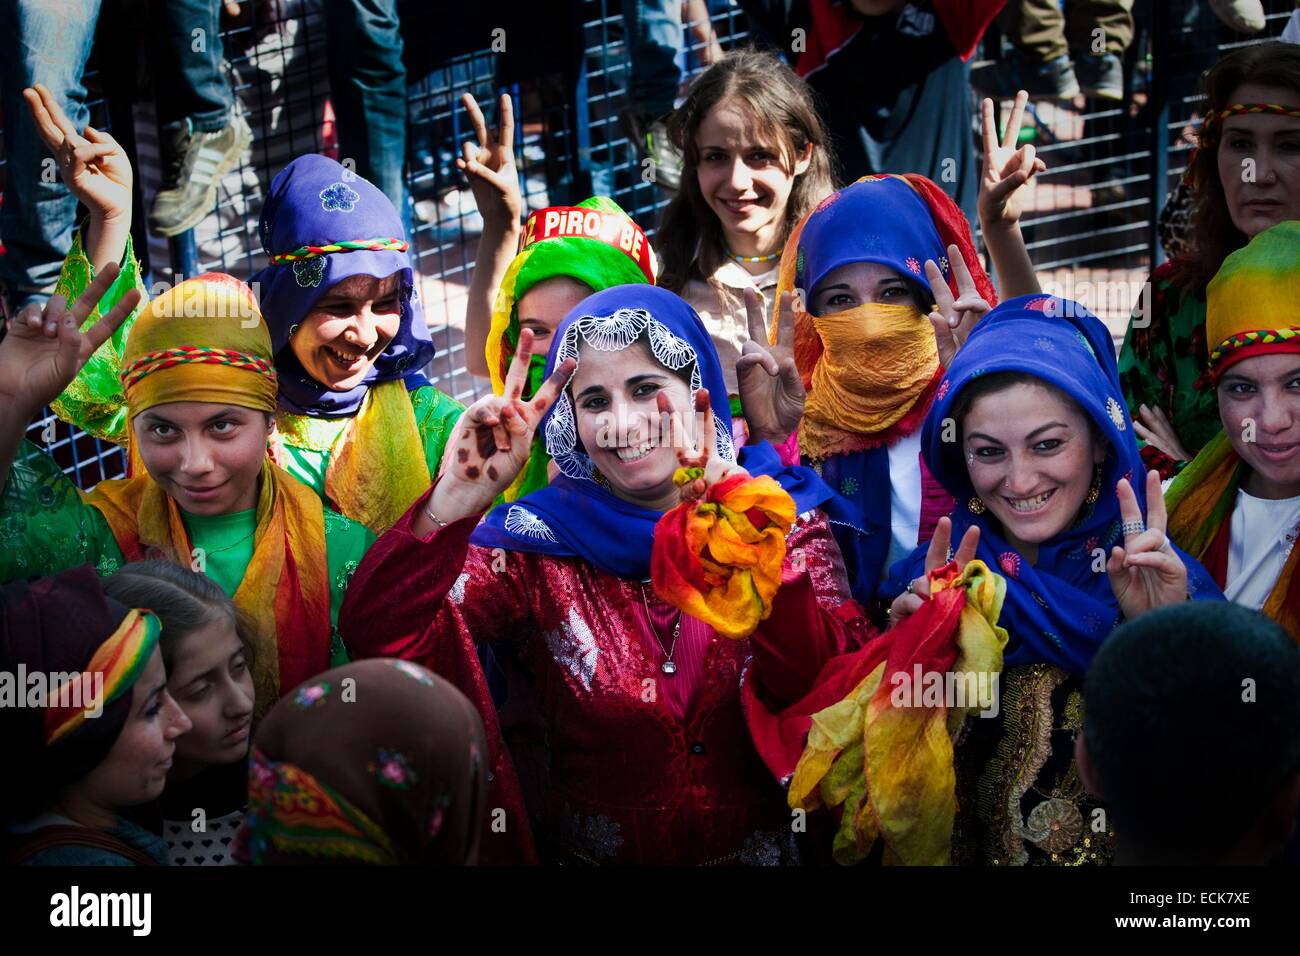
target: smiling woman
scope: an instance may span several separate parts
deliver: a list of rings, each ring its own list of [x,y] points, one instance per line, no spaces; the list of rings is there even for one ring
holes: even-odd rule
[[[1211,345],[1208,371],[1213,380],[1222,430],[1210,440],[1169,489],[1170,533],[1176,541],[1202,560],[1229,598],[1276,619],[1300,642],[1300,487],[1300,325],[1295,316],[1295,303],[1300,295],[1300,222],[1283,222],[1260,233],[1246,247],[1228,256],[1207,293],[1206,339]]]
[[[160,557],[206,571],[256,625],[257,655],[252,667],[259,709],[268,708],[287,687],[326,668],[346,654],[332,628],[350,573],[374,538],[366,528],[324,508],[317,496],[269,460],[263,451],[278,392],[269,335],[248,287],[228,276],[211,274],[187,281],[151,301],[136,320],[122,357],[132,479],[102,482],[89,493],[80,493],[49,457],[21,439],[24,425],[42,404],[61,391],[135,303],[134,291],[84,333],[76,331],[118,272],[112,266],[99,275],[69,313],[58,296],[46,310],[44,327],[16,325],[0,344],[0,389],[6,392],[0,419],[0,471],[7,479],[0,507],[0,581],[90,561],[105,575],[128,562]]]

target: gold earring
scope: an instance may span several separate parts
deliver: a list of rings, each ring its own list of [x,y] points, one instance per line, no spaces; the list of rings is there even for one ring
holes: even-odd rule
[[[969,511],[975,514],[983,514],[986,510],[986,506],[978,496],[973,496],[969,501],[967,506]]]
[[[1094,469],[1094,478],[1089,490],[1084,500],[1086,504],[1094,504],[1099,500],[1100,494],[1101,465],[1097,465]]]

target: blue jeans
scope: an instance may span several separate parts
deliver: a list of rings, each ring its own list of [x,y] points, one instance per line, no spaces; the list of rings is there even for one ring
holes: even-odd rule
[[[78,131],[88,123],[89,116],[82,76],[91,48],[100,5],[99,0],[0,0],[0,105],[3,109],[6,165],[4,202],[0,209],[0,239],[6,250],[0,258],[0,280],[8,286],[15,310],[33,301],[42,302],[51,292],[71,243],[78,203],[61,180],[52,157],[39,138],[21,90],[38,82],[49,88]]]
[[[220,3],[216,0],[150,0],[150,16],[151,40],[158,58],[153,71],[155,95],[159,125],[165,129],[178,127],[188,121],[194,131],[213,132],[228,126],[234,102],[233,95],[222,68],[223,48],[219,25]]]
[[[683,31],[680,0],[622,0],[625,29],[625,40],[631,65],[630,99],[635,112],[657,118],[673,109],[681,74],[677,59],[683,48]]]
[[[403,42],[399,29],[397,0],[324,0],[331,99],[337,119],[340,160],[354,159],[357,172],[387,194],[410,228],[403,172],[406,147],[406,118],[407,100],[406,71],[402,60]]]

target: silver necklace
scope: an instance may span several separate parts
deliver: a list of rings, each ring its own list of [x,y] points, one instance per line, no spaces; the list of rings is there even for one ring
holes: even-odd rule
[[[682,620],[682,613],[679,609],[673,628],[671,648],[664,649],[654,624],[654,619],[650,611],[645,591],[645,582],[641,582],[641,592],[647,615],[649,625],[666,659],[661,663],[660,668],[665,675],[671,676],[676,673],[676,665],[672,659],[680,632]]]

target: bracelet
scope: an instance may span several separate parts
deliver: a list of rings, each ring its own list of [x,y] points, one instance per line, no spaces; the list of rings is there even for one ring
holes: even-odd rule
[[[429,509],[429,500],[426,500],[426,503],[422,509],[426,517],[427,517],[436,525],[440,528],[444,528],[447,526],[447,522],[441,519]],[[431,500],[432,495],[430,495]]]

